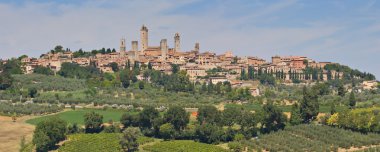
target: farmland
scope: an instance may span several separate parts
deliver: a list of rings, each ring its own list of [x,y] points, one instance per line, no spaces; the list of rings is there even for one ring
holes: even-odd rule
[[[103,115],[103,122],[106,122],[110,120],[117,121],[119,121],[123,113],[127,112],[126,111],[110,109],[109,110],[89,109],[80,109],[76,110],[73,110],[67,111],[60,113],[52,115],[40,117],[38,118],[28,120],[25,122],[35,125],[39,122],[46,120],[52,117],[58,117],[72,124],[76,123],[80,125],[83,125],[84,123],[84,119],[83,119],[85,114],[93,111]]]
[[[152,152],[174,151],[189,152],[222,152],[226,151],[227,152],[227,150],[223,149],[223,148],[212,145],[201,143],[196,142],[188,140],[177,140],[173,141],[166,141],[154,144],[154,145],[144,147],[143,150],[149,151]]]
[[[121,147],[119,144],[119,134],[112,133],[114,134],[77,134],[68,136],[68,141],[64,143],[64,145],[57,150],[60,152],[82,152],[86,151],[91,152],[114,152],[121,151]]]
[[[243,141],[242,143],[247,146],[253,149],[259,150],[276,151],[336,151],[340,149],[361,148],[367,146],[376,145],[380,143],[380,135],[372,133],[364,134],[347,130],[336,128],[320,125],[300,125],[292,127],[286,128],[285,130],[261,136],[254,140],[248,141]]]

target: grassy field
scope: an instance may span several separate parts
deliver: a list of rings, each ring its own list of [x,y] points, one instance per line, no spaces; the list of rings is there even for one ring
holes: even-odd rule
[[[103,115],[103,122],[107,122],[112,119],[115,122],[119,121],[123,113],[126,113],[126,111],[120,110],[108,109],[110,110],[91,109],[79,109],[75,110],[72,110],[56,114],[47,116],[40,117],[33,119],[27,120],[26,122],[31,124],[36,125],[37,123],[52,117],[58,117],[72,124],[75,123],[82,125],[84,124],[84,116],[85,114],[93,111],[102,115]]]

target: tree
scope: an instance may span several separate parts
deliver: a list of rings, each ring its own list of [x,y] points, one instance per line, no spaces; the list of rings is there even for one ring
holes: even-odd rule
[[[119,67],[117,63],[115,62],[110,63],[109,65],[112,69],[114,72],[118,72],[119,71]]]
[[[126,69],[121,71],[120,71],[119,75],[120,79],[121,82],[123,87],[126,88],[128,88],[130,85],[131,74],[130,70]]]
[[[222,114],[223,122],[223,124],[228,126],[232,126],[236,123],[237,123],[238,120],[236,119],[240,117],[241,112],[238,108],[234,107],[228,107],[230,108],[225,109]]]
[[[89,112],[91,113],[86,113],[84,116],[84,121],[85,125],[86,133],[97,133],[101,131],[103,122],[103,116],[99,114],[94,112]]]
[[[274,131],[278,131],[279,130],[284,129],[286,121],[286,117],[283,113],[282,110],[275,106],[271,103],[268,103],[263,106],[263,108],[261,121],[262,127],[261,126],[262,132],[267,133]]]
[[[13,79],[9,73],[3,72],[1,73],[0,74],[0,90],[4,90],[8,88],[12,85],[13,81]]]
[[[121,118],[120,121],[121,124],[123,124],[124,128],[131,127],[131,126],[136,127],[138,127],[139,123],[139,115],[133,115],[129,113],[124,113]]]
[[[345,93],[345,89],[343,85],[344,84],[339,83],[338,86],[338,95],[342,97],[344,97],[346,92]]]
[[[352,110],[355,106],[356,104],[356,101],[354,91],[351,91],[349,98],[349,105]]]
[[[33,138],[33,142],[36,146],[36,151],[41,152],[48,151],[55,147],[56,144],[60,141],[64,140],[65,138],[66,129],[67,123],[63,120],[58,118],[58,117],[55,117],[42,121],[38,123],[34,132]]]
[[[144,82],[143,81],[139,81],[139,89],[142,89],[140,90],[144,89]]]
[[[67,131],[68,134],[72,134],[79,133],[80,132],[80,128],[78,127],[77,123],[72,124],[74,125],[69,125]]]
[[[148,129],[151,129],[153,125],[154,120],[157,118],[159,118],[159,112],[153,107],[152,107],[148,106],[150,107],[145,107],[142,112],[141,111],[139,115],[140,123],[140,127]]]
[[[303,98],[300,104],[300,111],[303,122],[308,123],[315,119],[319,112],[319,108],[318,97],[315,93],[308,90],[305,85],[305,87],[303,89]]]
[[[152,67],[152,65],[149,61],[148,65],[148,69],[150,70],[154,69]]]
[[[29,95],[31,98],[35,98],[35,97],[37,93],[37,89],[35,88],[29,88]]]
[[[298,105],[299,104],[294,104],[292,107],[291,111],[290,124],[293,125],[298,125],[302,123],[303,121],[301,116],[300,109]]]
[[[179,65],[175,64],[173,64],[171,65],[172,69],[172,73],[174,74],[178,73],[180,69]]]
[[[189,122],[189,115],[186,111],[186,110],[178,106],[172,106],[174,107],[170,107],[169,110],[165,113],[164,117],[164,121],[173,125],[174,129],[177,131],[181,131],[186,127]]]
[[[162,125],[159,128],[159,130],[161,137],[165,139],[166,140],[172,139],[174,137],[175,133],[176,130],[175,130],[173,125],[170,123],[166,123]]]
[[[123,131],[123,134],[120,140],[120,143],[125,152],[129,152],[138,151],[139,144],[138,144],[137,140],[141,133],[139,129],[140,128],[136,128],[130,127]]]
[[[195,134],[197,138],[198,138],[200,142],[209,143],[209,144],[213,143],[217,143],[221,141],[222,140],[223,132],[222,128],[219,126],[212,124],[204,124],[197,126]]]
[[[41,66],[37,66],[33,69],[33,73],[47,75],[54,75],[54,70],[53,72],[50,68]]]
[[[217,107],[211,106],[203,106],[198,109],[198,115],[197,120],[199,124],[204,124],[208,123],[213,124],[220,124],[221,120],[220,113],[216,108]]]
[[[332,115],[336,113],[336,108],[335,103],[331,103],[330,110],[330,114]]]
[[[236,118],[240,119],[240,121],[238,121],[238,123],[241,127],[240,129],[243,134],[247,137],[251,137],[257,134],[256,126],[258,121],[257,118],[254,113],[251,112],[247,110],[242,110],[244,111],[240,112],[240,116]]]

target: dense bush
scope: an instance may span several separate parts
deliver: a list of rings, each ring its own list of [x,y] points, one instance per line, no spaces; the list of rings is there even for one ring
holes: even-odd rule
[[[375,132],[379,133],[380,131],[380,108],[360,108],[362,109],[347,110],[337,113],[333,115],[327,120],[327,124],[353,130],[358,131],[365,132],[363,133],[370,132]]]

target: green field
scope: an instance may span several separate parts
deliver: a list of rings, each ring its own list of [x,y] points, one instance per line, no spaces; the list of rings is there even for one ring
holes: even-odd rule
[[[167,141],[156,143],[156,144],[144,147],[143,150],[153,152],[226,152],[228,151],[218,146],[202,143],[196,142],[189,140],[175,140],[173,141]]]
[[[107,122],[112,119],[115,122],[119,121],[123,113],[125,113],[128,111],[109,109],[110,110],[91,109],[76,109],[78,110],[73,110],[67,111],[52,115],[39,117],[34,119],[27,120],[26,122],[31,124],[36,125],[37,123],[50,118],[53,117],[58,117],[66,121],[71,124],[76,123],[82,125],[84,124],[84,116],[85,114],[93,111],[102,115],[103,115],[103,122]]]

